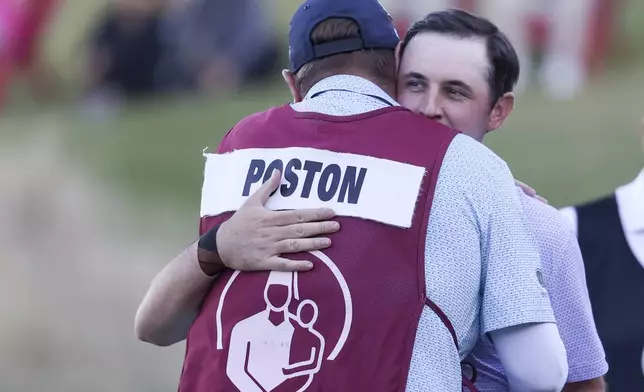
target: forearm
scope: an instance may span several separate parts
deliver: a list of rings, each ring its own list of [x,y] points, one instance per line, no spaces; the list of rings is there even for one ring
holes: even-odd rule
[[[556,324],[550,323],[528,324],[494,331],[490,334],[500,359],[505,369],[510,389],[517,392],[538,391],[560,391],[563,387],[568,373],[568,369],[565,349],[558,332]]]
[[[215,278],[207,276],[202,270],[197,259],[197,243],[195,242],[170,262],[153,280],[137,312],[135,322],[135,330],[138,338],[143,341],[161,346],[168,346],[183,340],[187,337],[188,330],[198,313],[204,298],[208,292]]]
[[[562,392],[605,392],[606,390],[604,381],[602,377],[598,377],[590,380],[566,384]]]

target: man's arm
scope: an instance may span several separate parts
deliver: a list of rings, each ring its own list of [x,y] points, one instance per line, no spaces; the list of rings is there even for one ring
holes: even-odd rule
[[[498,356],[504,367],[508,381],[509,389],[513,391],[560,391],[565,382],[567,373],[566,350],[559,336],[556,324],[548,323],[541,323],[537,324],[525,324],[506,328],[491,332],[490,337],[493,342]]]
[[[602,376],[594,379],[580,382],[567,383],[562,391],[563,392],[606,392],[606,385]]]
[[[602,392],[606,390],[606,385],[603,377],[597,377],[592,379],[583,381],[567,383],[563,390],[565,392]],[[569,206],[570,207],[565,207],[559,210],[560,214],[566,219],[569,224],[569,227],[572,231],[572,235],[576,238],[578,230],[577,212],[575,207]],[[584,274],[584,290],[587,297],[587,287],[585,281],[585,272]],[[575,247],[579,249],[578,241],[575,241]]]
[[[135,319],[135,332],[139,340],[161,346],[169,346],[186,338],[189,328],[196,317],[202,302],[214,281],[214,277],[207,276],[201,269],[197,260],[197,243],[195,242],[177,256],[154,278],[137,312]]]
[[[264,206],[270,195],[280,184],[281,174],[277,171],[263,186],[258,189],[236,213],[216,231],[217,252],[203,251],[195,242],[175,258],[154,278],[137,312],[135,320],[135,333],[140,340],[160,346],[168,346],[185,339],[192,323],[196,317],[203,301],[218,273],[226,268],[245,271],[268,270],[291,271],[306,271],[313,267],[309,261],[284,259],[281,254],[324,249],[331,245],[331,239],[319,236],[339,231],[339,223],[328,220],[334,217],[333,211],[326,208],[308,210],[276,211],[267,210]]]
[[[586,390],[593,391],[603,387],[602,377],[608,370],[604,349],[596,328],[586,282],[584,262],[575,234],[566,220],[555,210],[538,205],[547,224],[536,226],[540,241],[546,241],[549,246],[542,246],[543,251],[545,278],[561,337],[566,347],[569,367],[568,382],[577,390]]]
[[[441,293],[432,286],[431,276],[441,276],[456,288],[468,287],[457,278],[464,275],[467,279],[480,279],[477,286],[469,291],[480,295],[480,333],[493,335],[505,346],[517,347],[514,353],[528,359],[535,358],[542,364],[539,380],[532,380],[531,375],[533,364],[525,360],[512,365],[515,356],[501,355],[502,364],[508,369],[507,376],[520,391],[559,391],[564,384],[567,371],[565,351],[556,326],[547,292],[539,282],[540,259],[537,245],[525,222],[521,201],[511,174],[506,164],[483,145],[470,138],[459,135],[452,141],[441,167],[433,203],[427,240],[427,258],[432,268],[429,272],[428,293],[455,323],[472,316],[477,309],[466,312],[458,309],[469,309],[471,304],[454,297],[453,292]],[[458,335],[461,345],[460,358],[468,355],[466,342],[471,343],[472,337]],[[438,264],[431,260],[442,260]]]
[[[501,362],[505,369],[511,391],[560,391],[565,382],[568,369],[565,349],[557,328],[547,292],[543,285],[540,254],[536,240],[527,225],[526,218],[511,172],[505,163],[494,155],[487,157],[481,151],[480,177],[487,180],[469,190],[478,200],[480,213],[478,222],[481,235],[482,286],[481,333],[488,333],[494,342]]]

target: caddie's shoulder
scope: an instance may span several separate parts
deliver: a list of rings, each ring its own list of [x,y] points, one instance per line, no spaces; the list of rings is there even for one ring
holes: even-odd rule
[[[238,135],[242,134],[246,137],[254,133],[260,133],[266,124],[271,122],[275,117],[283,113],[283,107],[272,107],[265,111],[254,113],[243,118],[233,126],[226,136],[228,138],[233,138]]]
[[[264,111],[251,114],[241,119],[226,133],[221,141],[220,146],[223,146],[225,150],[231,151],[239,148],[243,148],[247,141],[260,139],[265,132],[266,124],[276,124],[272,121],[278,114],[282,112],[281,107],[273,107]]]

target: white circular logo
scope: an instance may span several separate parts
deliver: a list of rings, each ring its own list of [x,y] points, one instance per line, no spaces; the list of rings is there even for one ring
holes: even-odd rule
[[[338,283],[338,293],[325,292],[323,298],[306,298],[307,280],[301,281],[298,272],[268,272],[266,284],[244,287],[244,296],[258,298],[263,294],[265,309],[234,322],[229,340],[225,345],[223,311],[226,297],[234,282],[240,275],[240,271],[233,272],[222,291],[216,311],[217,350],[227,350],[226,374],[232,383],[241,391],[249,391],[247,385],[258,385],[264,391],[271,391],[281,385],[294,381],[298,386],[298,391],[303,392],[309,387],[325,361],[334,361],[344,347],[350,332],[353,316],[352,298],[346,280],[335,263],[326,254],[314,250],[310,254],[324,264]],[[325,319],[324,307],[329,308],[329,298],[344,302],[345,312],[342,328],[338,336],[331,339],[325,333],[325,327],[319,328],[318,318]],[[305,357],[301,356],[291,343],[298,342],[310,342],[310,347],[305,347]],[[297,306],[294,312],[292,304]],[[326,347],[332,348],[329,353]]]

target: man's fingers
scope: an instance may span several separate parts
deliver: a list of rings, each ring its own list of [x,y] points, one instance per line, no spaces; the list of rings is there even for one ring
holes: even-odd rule
[[[515,179],[515,184],[521,188],[526,195],[533,197],[537,195],[536,190],[524,183],[520,181],[516,180]]]
[[[321,208],[317,209],[304,209],[284,211],[276,211],[273,218],[270,221],[276,225],[285,226],[301,223],[328,220],[335,217],[335,213],[332,209],[326,208]]]
[[[267,181],[248,198],[247,203],[265,205],[271,195],[279,186],[281,182],[281,172],[278,170],[274,170],[271,176]]]
[[[340,223],[333,221],[327,221],[323,222],[316,222],[302,223],[279,227],[274,228],[277,240],[293,239],[297,239],[321,235],[322,234],[329,234],[337,232],[340,228]]]
[[[263,270],[280,271],[284,272],[297,271],[310,271],[313,267],[313,263],[309,261],[303,260],[291,260],[284,258],[275,256],[271,258],[266,261],[266,265],[261,266]]]
[[[293,253],[302,252],[325,249],[331,246],[331,239],[322,237],[320,238],[289,239],[279,241],[276,245],[275,254]]]
[[[538,195],[536,195],[535,198],[540,201],[546,204],[549,204],[548,200]]]

